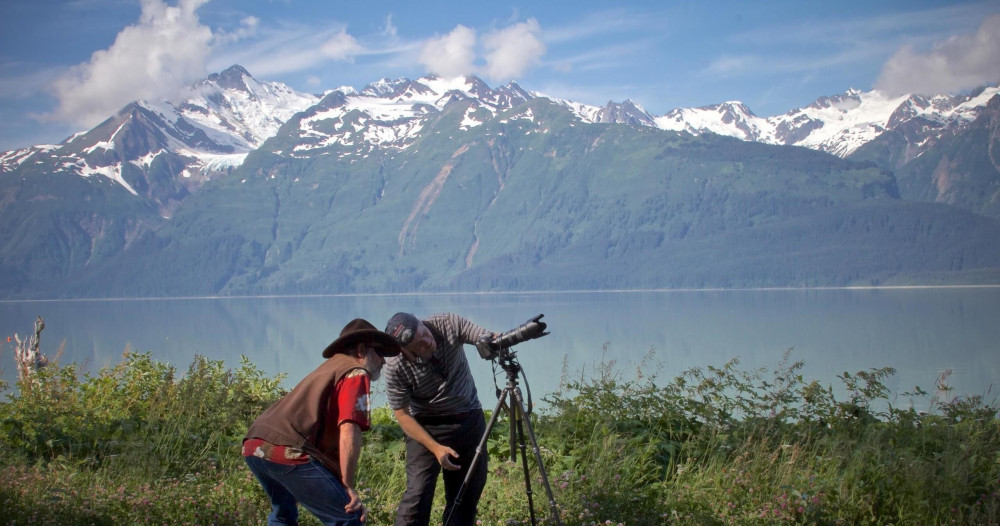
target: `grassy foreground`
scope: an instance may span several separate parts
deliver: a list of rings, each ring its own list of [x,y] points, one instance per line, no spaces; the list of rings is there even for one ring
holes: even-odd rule
[[[688,371],[666,382],[647,372],[626,380],[613,362],[603,363],[588,377],[572,381],[563,364],[563,388],[545,398],[546,409],[531,416],[564,525],[753,524],[1000,524],[1000,426],[997,403],[978,396],[951,399],[945,386],[893,396],[883,382],[894,370],[887,368],[840,375],[846,399],[836,400],[833,388],[800,377],[801,363],[786,358],[772,370],[743,371],[737,362]],[[125,353],[121,363],[92,375],[79,373],[75,365],[50,365],[33,381],[8,390],[0,406],[0,523],[13,525],[208,524],[263,524],[269,510],[263,494],[239,457],[239,442],[252,419],[281,394],[280,378],[270,378],[245,359],[234,369],[199,356],[183,374],[147,353]],[[370,512],[369,524],[390,524],[405,482],[402,434],[386,407],[375,410],[373,431],[367,435],[358,484]],[[482,525],[530,524],[521,465],[510,463],[505,417],[490,438],[490,477],[479,511]],[[528,444],[535,506],[540,522],[555,523]],[[911,408],[915,400],[932,409],[925,413]],[[307,512],[302,513],[303,524],[317,524]],[[894,405],[901,395],[907,408]]]

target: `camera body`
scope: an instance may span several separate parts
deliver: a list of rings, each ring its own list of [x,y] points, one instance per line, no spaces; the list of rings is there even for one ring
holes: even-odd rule
[[[548,327],[545,322],[540,321],[544,314],[539,314],[516,328],[505,332],[493,338],[485,337],[476,342],[476,348],[483,359],[492,360],[502,355],[512,347],[524,341],[541,337],[550,334],[544,330]]]

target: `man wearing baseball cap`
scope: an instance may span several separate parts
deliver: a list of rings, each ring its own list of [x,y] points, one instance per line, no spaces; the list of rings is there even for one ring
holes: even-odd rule
[[[243,442],[243,454],[247,464],[269,497],[272,507],[268,520],[269,525],[298,523],[297,503],[301,504],[325,525],[361,525],[367,518],[366,510],[354,486],[362,443],[361,432],[370,429],[370,383],[379,377],[386,358],[399,355],[401,350],[395,339],[378,330],[369,322],[359,318],[348,323],[337,338],[321,354],[326,360],[310,373],[287,394],[264,411],[251,425]]]
[[[479,500],[486,483],[488,456],[485,451],[476,466],[471,465],[478,442],[485,431],[485,419],[464,348],[464,344],[474,344],[483,338],[493,338],[495,334],[456,314],[437,314],[419,321],[414,315],[400,312],[390,318],[385,331],[401,345],[401,355],[388,359],[385,371],[387,398],[395,416],[406,436],[406,464],[407,486],[396,515],[395,526],[429,524],[437,478],[443,467],[446,507],[443,515],[452,519],[448,526],[474,525]],[[469,470],[472,474],[462,496],[462,502],[456,506],[455,499]]]

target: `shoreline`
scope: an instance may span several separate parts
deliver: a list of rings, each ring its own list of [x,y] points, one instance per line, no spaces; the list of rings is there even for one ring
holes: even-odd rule
[[[957,284],[953,285],[874,285],[794,287],[680,288],[627,289],[588,289],[554,290],[498,291],[471,291],[359,293],[313,294],[234,295],[128,297],[96,298],[43,298],[21,299],[0,299],[0,303],[42,303],[65,302],[160,301],[239,299],[325,298],[371,297],[376,298],[386,297],[455,296],[530,295],[555,294],[600,294],[667,293],[728,292],[791,292],[828,291],[934,290],[961,289],[1000,289],[1000,284]]]

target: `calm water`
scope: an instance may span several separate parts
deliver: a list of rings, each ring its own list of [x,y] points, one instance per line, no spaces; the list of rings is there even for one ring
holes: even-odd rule
[[[320,352],[352,317],[365,317],[379,328],[396,311],[408,311],[420,316],[447,311],[459,313],[496,332],[511,329],[542,312],[552,334],[514,346],[536,402],[559,387],[566,363],[571,376],[587,375],[599,362],[614,360],[624,379],[631,379],[649,352],[659,364],[659,378],[670,379],[690,368],[721,364],[738,357],[744,368],[775,368],[788,348],[793,359],[805,361],[804,375],[838,387],[837,374],[887,366],[898,369],[887,385],[897,394],[919,385],[930,392],[939,373],[952,370],[949,382],[958,394],[980,394],[994,400],[1000,384],[1000,288],[949,288],[939,289],[699,291],[480,294],[476,295],[416,295],[83,301],[0,302],[0,330],[3,336],[31,334],[36,316],[46,319],[41,349],[50,356],[63,344],[62,363],[76,362],[89,372],[119,362],[123,350],[152,351],[155,358],[185,369],[197,353],[235,367],[243,354],[270,374],[285,373],[288,388],[322,361]],[[495,406],[493,369],[467,346],[484,407]],[[0,363],[5,381],[14,379],[13,347],[4,337]],[[504,386],[502,371],[497,383]]]

